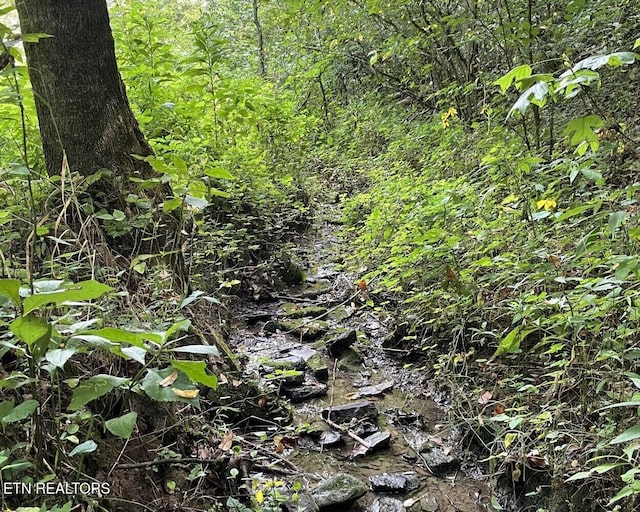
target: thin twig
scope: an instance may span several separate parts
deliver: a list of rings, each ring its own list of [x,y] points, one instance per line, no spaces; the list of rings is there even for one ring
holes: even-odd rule
[[[337,424],[328,418],[324,418],[324,420],[330,427],[334,428],[347,435],[362,445],[367,449],[373,449],[373,446],[359,436],[348,429]]]

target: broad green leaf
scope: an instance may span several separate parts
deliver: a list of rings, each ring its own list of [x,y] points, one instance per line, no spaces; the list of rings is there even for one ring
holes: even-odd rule
[[[535,331],[535,329],[522,330],[519,325],[512,330],[501,340],[495,353],[494,352],[494,357],[496,357],[506,353],[515,353],[519,351],[522,340],[529,334]]]
[[[102,329],[87,331],[79,334],[86,334],[95,336],[99,336],[115,343],[126,343],[138,347],[144,348],[145,346],[143,339],[139,334],[121,329],[112,327],[107,327]]]
[[[32,347],[37,344],[38,347],[47,345],[50,339],[52,331],[52,326],[42,318],[38,317],[30,313],[25,316],[20,317],[10,323],[10,330],[14,335],[30,347]]]
[[[616,231],[623,223],[627,217],[627,213],[624,211],[617,211],[619,212],[614,212],[609,215],[609,219],[608,224],[609,232],[613,235]]]
[[[207,373],[206,368],[206,363],[203,361],[185,361],[171,360],[170,363],[176,369],[186,374],[192,381],[205,385],[214,390],[217,386],[217,376]]]
[[[233,175],[228,171],[224,169],[220,168],[214,168],[203,171],[205,175],[212,178],[219,178],[231,180],[235,179]]]
[[[72,348],[66,348],[64,349],[58,349],[50,350],[46,353],[45,358],[46,360],[58,368],[63,369],[64,365],[77,351]]]
[[[163,202],[163,211],[166,212],[170,212],[177,209],[181,207],[183,202],[182,198],[178,197],[174,197]]]
[[[141,384],[141,389],[151,398],[159,402],[166,402],[177,401],[186,403],[194,406],[198,408],[200,407],[198,398],[185,398],[179,396],[171,390],[174,388],[189,391],[194,389],[193,385],[189,379],[185,374],[180,373],[177,380],[173,382],[170,386],[162,386],[159,384],[176,370],[172,366],[162,370],[154,369],[149,369]]]
[[[127,379],[104,374],[100,374],[80,383],[74,390],[71,401],[69,405],[69,410],[75,410],[100,397],[110,392],[115,388],[125,383]]]
[[[173,352],[188,353],[194,354],[219,355],[219,351],[215,346],[205,345],[187,345],[172,349]]]
[[[124,347],[120,349],[123,354],[128,357],[143,365],[144,365],[146,359],[147,351],[148,350],[133,346],[135,347]]]
[[[612,445],[617,444],[628,442],[640,438],[640,424],[638,424],[628,429],[621,434],[617,436],[608,443]]]
[[[2,423],[11,423],[15,422],[20,421],[29,417],[36,410],[39,405],[37,400],[30,399],[16,406],[7,414],[2,418]]]
[[[0,294],[5,295],[13,301],[16,306],[20,307],[21,303],[21,299],[19,293],[20,281],[15,279],[0,279]]]
[[[11,399],[10,401],[4,401],[0,403],[0,422],[2,421],[4,416],[8,414],[14,407],[14,403]]]
[[[38,294],[27,297],[24,301],[24,310],[23,314],[26,315],[36,309],[48,304],[54,304],[59,305],[64,302],[69,301],[85,301],[97,299],[106,293],[113,290],[113,288],[93,280],[78,283],[67,289],[59,292]]]
[[[194,208],[201,209],[203,209],[207,207],[209,203],[207,200],[203,198],[199,198],[189,194],[188,193],[185,197],[185,203]]]
[[[163,342],[167,341],[177,332],[181,331],[185,332],[188,331],[191,326],[191,322],[187,319],[182,320],[178,321],[171,325],[163,335]]]
[[[583,142],[587,142],[593,152],[598,151],[599,143],[594,129],[604,126],[604,120],[598,115],[592,114],[587,116],[581,117],[573,120],[568,123],[564,131],[564,135],[571,135],[571,144],[577,145]]]
[[[131,412],[122,416],[105,421],[105,426],[109,432],[116,436],[127,440],[132,434],[136,424],[137,418],[137,412]]]
[[[549,93],[549,85],[545,82],[537,82],[537,83],[525,90],[509,111],[507,118],[509,118],[514,111],[520,112],[523,116],[531,104],[541,107],[545,105],[548,93]]]
[[[525,64],[517,67],[510,71],[505,75],[498,80],[494,81],[494,85],[500,86],[501,92],[503,95],[513,82],[517,82],[531,76],[532,70],[530,66]]]
[[[92,440],[88,440],[75,447],[69,454],[69,456],[81,455],[94,452],[97,448],[97,444]]]
[[[637,55],[632,52],[616,52],[605,55],[596,55],[585,58],[573,66],[571,70],[564,73],[563,75],[567,73],[575,72],[581,69],[587,69],[596,70],[606,65],[612,67],[616,67],[633,64],[637,60]]]

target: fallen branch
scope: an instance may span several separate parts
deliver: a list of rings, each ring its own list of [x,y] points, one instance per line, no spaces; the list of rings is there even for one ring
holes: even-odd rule
[[[326,423],[333,428],[347,435],[362,445],[367,449],[372,449],[373,447],[366,441],[359,436],[348,429],[337,424],[328,418],[323,418]]]

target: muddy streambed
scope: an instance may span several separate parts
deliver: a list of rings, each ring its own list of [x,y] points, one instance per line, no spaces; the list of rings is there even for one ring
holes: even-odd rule
[[[459,442],[459,433],[446,430],[443,425],[443,412],[427,394],[428,384],[420,372],[403,368],[401,363],[388,357],[382,344],[390,329],[366,304],[366,290],[359,290],[352,278],[338,271],[340,245],[331,223],[325,222],[312,238],[299,245],[300,259],[305,267],[305,283],[274,296],[238,306],[231,341],[235,351],[244,354],[247,378],[259,378],[262,386],[291,404],[294,419],[284,432],[281,426],[266,427],[264,435],[273,436],[278,457],[284,458],[300,473],[282,478],[290,484],[297,480],[308,491],[333,476],[343,473],[359,479],[370,489],[355,502],[348,500],[324,506],[325,510],[384,511],[404,510],[445,512],[491,510],[489,491],[477,468],[465,463]]]

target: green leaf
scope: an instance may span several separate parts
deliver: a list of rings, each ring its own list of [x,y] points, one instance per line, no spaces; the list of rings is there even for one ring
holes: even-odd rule
[[[163,211],[166,212],[170,212],[177,209],[181,207],[183,202],[182,198],[178,197],[174,197],[163,202]]]
[[[179,374],[178,379],[169,386],[161,386],[160,382],[177,370],[172,367],[161,370],[155,369],[149,369],[141,384],[141,389],[151,398],[159,402],[168,402],[177,401],[189,404],[199,408],[199,400],[195,398],[190,399],[178,396],[171,390],[174,388],[181,390],[194,390],[193,385],[187,376],[182,373]]]
[[[11,400],[7,401],[5,401],[0,403],[0,422],[2,421],[5,415],[9,414],[9,413],[14,407],[14,402]]]
[[[58,368],[63,369],[64,365],[71,357],[77,353],[76,349],[69,348],[64,349],[58,349],[50,350],[46,353],[45,358],[46,360]]]
[[[212,178],[218,178],[231,180],[235,179],[233,175],[228,171],[224,169],[220,168],[214,168],[203,171],[205,175]]]
[[[126,379],[104,374],[100,374],[80,383],[74,390],[72,398],[68,408],[71,410],[76,410],[90,402],[110,392],[118,386],[120,386],[128,380]]]
[[[598,150],[599,144],[594,128],[599,128],[605,125],[604,120],[598,115],[592,114],[587,116],[578,118],[573,120],[568,123],[564,131],[564,135],[571,135],[571,144],[576,145],[586,141],[594,152]]]
[[[217,388],[217,377],[206,372],[206,363],[203,361],[185,361],[171,360],[170,363],[176,369],[184,373],[193,381],[204,385],[212,389]]]
[[[588,57],[580,61],[572,67],[572,69],[564,73],[563,76],[567,73],[575,72],[581,69],[587,69],[596,70],[606,65],[612,67],[619,67],[623,65],[629,65],[634,63],[638,56],[632,52],[615,52],[607,55],[596,55]]]
[[[14,335],[30,347],[33,347],[36,343],[38,346],[48,344],[52,331],[52,326],[42,318],[38,317],[31,313],[24,316],[20,317],[10,323],[10,330]]]
[[[2,418],[2,423],[11,423],[15,422],[20,421],[29,417],[36,410],[39,405],[37,400],[30,399],[25,401],[17,406],[13,408],[13,410],[7,414]]]
[[[609,215],[608,227],[611,234],[613,235],[619,227],[623,224],[627,217],[627,213],[624,211],[617,211],[619,212],[614,212]]]
[[[40,41],[40,39],[51,38],[55,36],[49,34],[43,33],[29,33],[27,34],[22,34],[22,40],[27,43],[36,43]]]
[[[494,81],[494,85],[500,86],[501,92],[503,95],[514,81],[517,82],[522,80],[530,76],[532,72],[531,66],[525,64],[517,67],[510,71],[505,75],[498,80]]]
[[[548,83],[542,81],[535,84],[522,93],[522,94],[510,110],[507,116],[508,119],[514,111],[520,112],[523,116],[528,108],[532,104],[542,107],[545,105],[548,94],[550,90]]]
[[[137,412],[131,412],[122,416],[105,421],[105,426],[109,432],[116,436],[127,440],[132,434],[136,424],[137,418]]]
[[[216,346],[202,345],[187,345],[185,346],[177,347],[173,349],[173,352],[187,353],[196,354],[215,355],[219,355],[219,352]]]
[[[207,207],[209,203],[206,199],[202,198],[199,198],[189,194],[188,193],[185,197],[185,203],[195,208],[199,209],[203,209]]]
[[[519,325],[509,332],[500,342],[494,356],[495,357],[499,356],[505,353],[515,353],[519,351],[521,342],[527,335],[535,331],[535,329],[522,330]]]
[[[146,348],[143,339],[139,334],[121,329],[112,327],[107,327],[101,329],[86,331],[79,334],[85,334],[98,336],[118,344],[125,343],[142,348]]]
[[[621,434],[617,436],[609,442],[610,445],[624,443],[640,438],[640,424],[638,424],[628,429]]]
[[[5,295],[13,301],[16,306],[20,307],[21,303],[21,299],[19,293],[20,281],[15,279],[0,279],[0,294]]]
[[[67,301],[85,301],[97,299],[106,293],[114,289],[95,280],[90,280],[78,283],[67,289],[59,292],[38,294],[27,297],[24,301],[24,310],[23,314],[26,315],[32,311],[45,305],[50,304],[59,305]]]
[[[88,440],[75,447],[69,454],[69,456],[81,455],[90,453],[94,452],[97,448],[97,444],[92,440]]]

